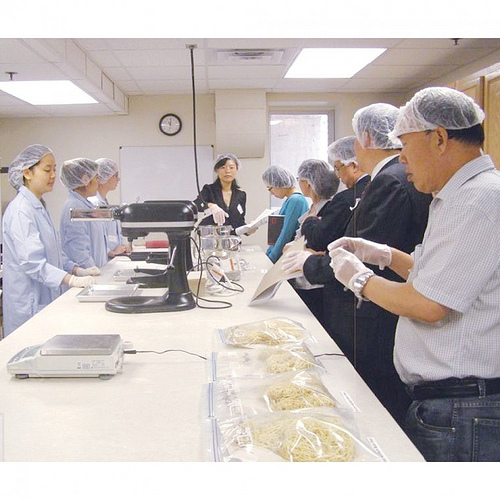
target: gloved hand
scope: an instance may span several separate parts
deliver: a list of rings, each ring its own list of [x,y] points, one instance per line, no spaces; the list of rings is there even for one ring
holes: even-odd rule
[[[84,288],[89,285],[94,283],[94,279],[93,276],[84,276],[80,277],[72,275],[71,275],[68,283],[70,287],[75,287]]]
[[[353,291],[352,285],[357,276],[366,272],[373,272],[368,268],[352,253],[342,248],[335,248],[329,252],[330,258],[331,258],[330,265],[332,268],[336,279],[342,283],[346,287]]]
[[[390,248],[388,245],[376,243],[362,238],[355,238],[343,237],[334,241],[328,245],[328,250],[331,251],[337,248],[342,248],[354,254],[360,260],[363,262],[374,265],[378,265],[381,270],[390,265],[392,260],[392,253]]]
[[[95,266],[94,266],[87,268],[83,268],[77,267],[75,270],[75,275],[79,277],[90,276],[95,276],[100,275],[101,272],[99,268]]]
[[[213,204],[210,208],[214,221],[217,225],[223,225],[225,222],[226,217],[228,217],[228,214],[221,208],[217,205]]]
[[[313,254],[305,249],[300,251],[288,251],[283,255],[281,268],[285,274],[292,274],[298,272],[303,273],[303,269],[305,261]]]

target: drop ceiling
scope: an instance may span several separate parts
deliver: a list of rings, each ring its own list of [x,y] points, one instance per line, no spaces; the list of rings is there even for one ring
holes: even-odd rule
[[[192,93],[191,50],[187,47],[192,46],[196,94],[212,93],[222,89],[261,89],[271,93],[338,92],[411,92],[438,80],[446,80],[446,75],[456,75],[461,68],[474,66],[483,62],[500,62],[500,38],[473,39],[422,39],[380,38],[358,39],[353,38],[333,39],[307,38],[303,39],[283,38],[196,38],[192,39],[170,38],[94,38],[50,39],[2,38],[0,42],[0,80],[9,80],[9,72],[14,72],[13,78],[19,80],[42,80],[69,79],[98,99],[100,104],[69,106],[32,106],[0,91],[0,117],[96,116],[128,113],[128,97]],[[350,79],[283,79],[285,73],[302,48],[312,47],[387,47],[387,51]]]

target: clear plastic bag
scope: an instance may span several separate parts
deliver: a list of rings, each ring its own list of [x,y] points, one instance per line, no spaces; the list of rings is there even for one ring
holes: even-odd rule
[[[330,393],[323,383],[319,374],[314,370],[308,370],[290,374],[280,375],[270,382],[264,393],[264,398],[270,411],[279,411],[322,406],[336,407],[340,404]]]
[[[271,346],[300,344],[307,339],[311,339],[310,333],[298,322],[282,317],[277,317],[265,320],[237,325],[217,330],[220,339],[224,344],[232,346],[250,348],[266,346]]]
[[[340,406],[339,402],[329,391],[323,381],[323,377],[333,379],[332,375],[322,373],[314,369],[289,373],[261,378],[226,378],[207,384],[206,389],[206,409],[205,413],[206,417],[227,418],[242,415],[323,406],[336,407]]]
[[[261,377],[295,371],[301,371],[315,367],[320,370],[324,370],[323,366],[320,361],[315,359],[308,347],[304,344],[279,347],[262,347],[258,349],[232,349],[211,353],[208,359],[209,376],[213,381],[227,377]]]
[[[362,461],[383,461],[367,444],[358,431],[352,412],[345,409],[321,407],[323,408],[288,411],[264,414],[247,415],[230,419],[213,419],[209,420],[210,442],[208,458],[215,461],[279,461],[302,462],[339,462]]]

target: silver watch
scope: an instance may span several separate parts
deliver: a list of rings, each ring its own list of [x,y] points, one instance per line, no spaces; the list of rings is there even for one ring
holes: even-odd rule
[[[352,284],[352,290],[356,297],[360,300],[368,301],[362,294],[363,289],[367,282],[375,273],[371,270],[367,270],[367,271],[363,273],[356,277],[356,278]]]

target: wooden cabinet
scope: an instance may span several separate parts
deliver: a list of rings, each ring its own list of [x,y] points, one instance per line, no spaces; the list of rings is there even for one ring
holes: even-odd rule
[[[484,110],[486,114],[485,125],[485,152],[491,156],[497,168],[500,168],[500,70],[490,73],[485,76],[484,93]]]
[[[484,121],[485,137],[484,149],[485,153],[491,156],[497,168],[500,168],[500,63],[478,72],[469,77],[456,81],[452,86],[468,95],[476,101],[485,112],[486,116]]]
[[[480,77],[471,78],[460,80],[455,83],[455,89],[460,91],[466,94],[473,99],[482,109],[484,105],[484,76],[478,76]]]

